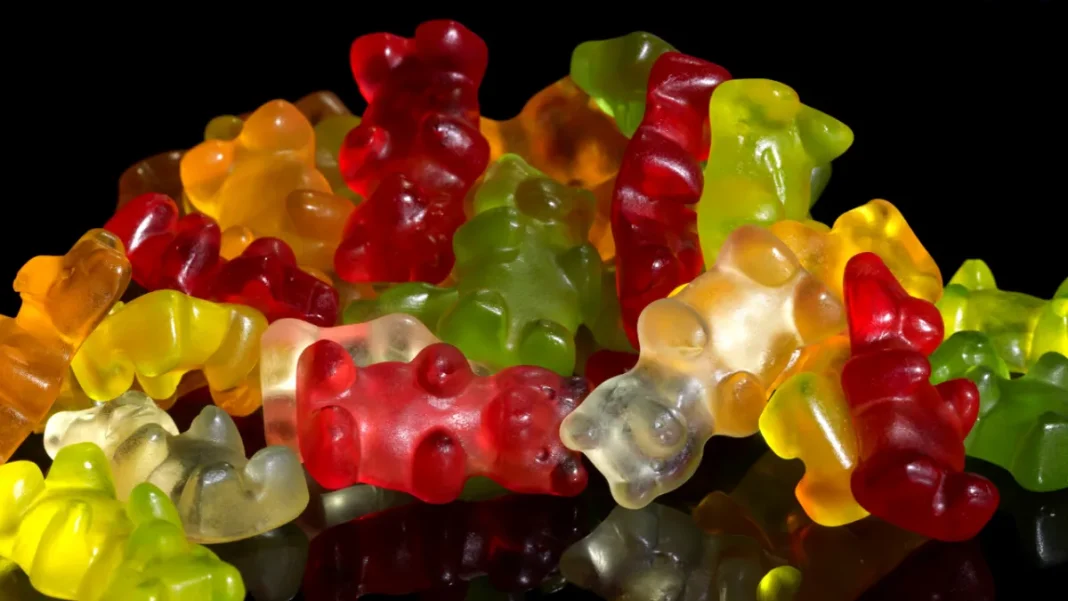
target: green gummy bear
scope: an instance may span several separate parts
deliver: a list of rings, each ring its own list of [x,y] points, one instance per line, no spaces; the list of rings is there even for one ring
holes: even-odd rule
[[[474,216],[457,231],[453,240],[456,262],[450,288],[408,282],[389,289],[375,299],[354,301],[345,311],[344,322],[355,323],[398,312],[411,314],[428,326],[440,339],[458,347],[469,359],[495,370],[517,365],[538,365],[564,375],[573,374],[576,352],[574,338],[579,325],[595,322],[601,307],[602,267],[598,252],[586,241],[597,203],[591,192],[557,183],[515,155],[506,153],[490,166],[472,198]]]
[[[570,78],[594,100],[601,110],[614,118],[620,131],[629,139],[634,133],[644,117],[648,78],[653,65],[662,54],[675,50],[670,44],[652,34],[640,31],[607,40],[587,41],[577,46],[571,55]]]
[[[1052,300],[1048,301],[1023,293],[999,290],[990,268],[981,260],[969,260],[964,262],[946,287],[943,296],[936,304],[943,318],[946,338],[958,332],[968,330],[980,331],[988,335],[998,353],[1013,372],[1026,373],[1032,364],[1045,353],[1054,352],[1068,356],[1068,279],[1060,288]]]
[[[853,132],[848,126],[827,114],[802,104],[796,92],[786,84],[764,79],[736,79],[722,82],[712,94],[709,109],[710,127],[712,139],[709,157],[704,173],[703,191],[697,208],[699,237],[706,266],[714,264],[723,241],[737,227],[744,224],[767,226],[781,220],[809,220],[811,206],[830,180],[830,162],[842,155],[853,143]]]
[[[937,384],[953,378],[967,377],[977,384],[980,394],[979,418],[964,442],[967,454],[998,465],[1008,470],[1023,488],[1038,492],[1050,492],[1068,487],[1068,402],[1068,358],[1056,352],[1044,353],[1034,364],[1028,374],[1010,380],[1008,367],[999,354],[996,344],[984,333],[972,331],[963,331],[952,335],[930,357],[932,368],[931,382]]]
[[[338,165],[338,156],[343,142],[348,133],[361,123],[361,117],[349,114],[327,116],[314,126],[316,141],[316,164],[321,173],[326,177],[334,193],[358,203],[362,200],[360,196],[349,188],[340,172]]]

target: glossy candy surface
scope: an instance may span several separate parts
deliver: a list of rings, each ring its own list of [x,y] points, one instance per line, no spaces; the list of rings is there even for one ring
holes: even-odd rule
[[[792,354],[805,345],[817,343],[842,329],[844,318],[841,304],[814,278],[802,269],[789,249],[767,230],[747,225],[732,232],[717,263],[677,294],[651,304],[642,314],[638,324],[642,354],[633,370],[602,383],[561,425],[561,438],[567,447],[582,451],[608,480],[614,498],[623,507],[638,508],[686,482],[701,461],[705,442],[714,434],[740,437],[754,434],[768,398],[768,388],[786,367]]]
[[[611,222],[617,249],[617,291],[620,299],[623,327],[633,346],[639,346],[637,323],[642,311],[651,303],[667,296],[678,286],[688,283],[702,271],[703,265],[697,233],[694,206],[700,198],[703,182],[700,162],[708,157],[707,105],[714,90],[731,75],[718,65],[680,53],[668,52],[660,57],[652,67],[643,119],[627,148],[612,197]]]
[[[476,34],[453,20],[424,21],[416,30],[414,38],[405,38],[384,32],[357,37],[351,48],[350,62],[354,76],[368,105],[360,124],[346,135],[339,156],[339,170],[351,189],[367,199],[350,216],[335,256],[335,269],[343,279],[353,282],[396,282],[421,281],[440,283],[453,267],[452,235],[463,222],[463,197],[485,168],[489,158],[489,146],[479,130],[478,90],[488,62],[487,46]]]
[[[185,539],[176,509],[159,489],[148,483],[134,488],[127,503],[118,502],[106,457],[96,445],[86,442],[67,447],[58,454],[45,480],[37,466],[21,460],[0,467],[0,555],[17,563],[28,575],[35,589],[54,597],[79,601],[161,599],[172,601],[241,601],[246,592],[238,572],[202,546],[191,544]]]
[[[345,321],[364,321],[399,311],[416,316],[443,340],[458,347],[470,359],[496,370],[518,365],[536,365],[564,375],[573,373],[576,353],[574,340],[579,324],[591,323],[600,310],[601,262],[595,249],[586,240],[594,209],[594,199],[589,192],[559,184],[531,167],[516,155],[504,155],[488,169],[473,197],[475,216],[457,231],[453,244],[457,258],[452,287],[438,287],[420,283],[401,284],[383,292],[378,298],[354,303],[346,309]]]
[[[826,114],[801,103],[796,92],[785,84],[765,79],[730,80],[718,87],[711,99],[708,110],[712,138],[698,212],[701,249],[706,263],[714,263],[724,241],[731,231],[743,224],[769,225],[782,219],[806,220],[818,194],[813,191],[813,174],[816,169],[829,170],[831,161],[841,155],[853,144],[853,133],[846,125]]]
[[[146,294],[114,310],[90,335],[72,362],[73,372],[87,395],[95,401],[109,401],[130,389],[135,379],[144,392],[156,400],[172,398],[186,374],[197,370],[204,376],[217,405],[235,416],[249,415],[261,405],[258,369],[260,336],[267,326],[265,317],[254,309],[242,305],[220,304],[191,297],[173,290],[161,290]]]
[[[946,336],[965,330],[979,331],[988,335],[1001,357],[1013,372],[1025,373],[1042,354],[1052,351],[1068,356],[1068,277],[1060,287],[1052,300],[1046,301],[1024,293],[999,290],[989,267],[982,260],[970,260],[964,262],[951,279],[938,306],[944,320]]]
[[[131,267],[123,252],[122,243],[111,233],[100,229],[88,231],[64,256],[37,256],[26,263],[15,276],[14,289],[22,298],[22,306],[14,318],[0,316],[0,456],[0,462],[5,461],[47,414],[59,395],[75,353],[125,291],[130,279]]]
[[[588,478],[579,458],[560,444],[558,434],[560,420],[580,403],[588,390],[582,378],[564,378],[540,367],[514,367],[484,378],[474,374],[462,353],[448,344],[429,345],[409,363],[387,362],[359,368],[344,347],[330,340],[320,340],[303,351],[297,371],[297,424],[301,454],[308,472],[325,487],[338,488],[360,482],[408,492],[427,502],[442,503],[456,499],[468,477],[482,474],[515,492],[574,495],[584,490]]]
[[[104,227],[122,240],[133,268],[133,279],[147,290],[172,289],[200,298],[248,305],[260,311],[271,321],[286,317],[296,317],[321,325],[334,325],[338,312],[338,293],[330,285],[298,268],[293,250],[283,241],[276,238],[261,238],[248,245],[238,257],[228,261],[220,256],[221,231],[213,219],[197,212],[180,218],[178,207],[172,199],[160,194],[147,194],[134,199],[118,210]]]
[[[1031,367],[1028,373],[1011,380],[1008,367],[999,355],[997,346],[982,332],[962,331],[951,336],[931,355],[932,373],[931,381],[936,384],[952,378],[966,377],[976,383],[980,397],[977,422],[965,440],[966,454],[1001,466],[1012,473],[1017,482],[1027,490],[1046,492],[1068,488],[1068,398],[1068,358],[1056,352],[1045,353]]]
[[[859,457],[851,479],[851,491],[860,505],[877,517],[930,538],[949,541],[970,539],[989,521],[998,505],[998,490],[989,480],[964,471],[964,440],[978,416],[979,396],[976,386],[967,379],[948,380],[936,386],[929,383],[931,369],[928,356],[943,339],[942,319],[933,303],[909,296],[877,255],[863,252],[849,260],[845,271],[844,288],[852,355],[842,371],[842,385],[857,434]]]
[[[270,447],[260,450],[247,460],[241,436],[232,419],[217,407],[205,406],[186,432],[179,435],[172,419],[143,394],[128,392],[120,398],[74,414],[58,413],[52,417],[46,430],[47,448],[51,456],[66,446],[82,442],[105,443],[102,447],[110,463],[119,500],[126,500],[137,485],[148,482],[158,487],[175,503],[188,537],[195,542],[224,542],[258,535],[295,519],[308,503],[308,493],[300,463],[291,451],[282,447]]]

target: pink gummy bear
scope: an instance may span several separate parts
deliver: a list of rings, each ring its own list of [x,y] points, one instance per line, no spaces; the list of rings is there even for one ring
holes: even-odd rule
[[[428,503],[447,503],[457,498],[469,476],[487,476],[512,492],[574,496],[585,488],[588,477],[578,454],[563,447],[558,435],[560,423],[585,397],[589,387],[582,377],[563,377],[543,368],[527,366],[511,367],[489,377],[477,377],[458,348],[442,343],[428,346],[409,363],[387,362],[359,368],[342,345],[324,339],[304,349],[297,368],[297,426],[300,449],[308,472],[323,486],[334,489],[361,483],[407,492]]]

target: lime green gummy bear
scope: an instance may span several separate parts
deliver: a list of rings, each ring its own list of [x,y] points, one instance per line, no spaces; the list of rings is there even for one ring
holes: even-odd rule
[[[627,35],[611,39],[585,42],[577,46],[571,56],[570,77],[581,89],[594,99],[600,109],[614,118],[620,131],[629,138],[634,134],[644,115],[648,80],[653,64],[662,54],[675,50],[671,45],[654,35],[646,32],[634,32]]]
[[[1068,391],[1068,358],[1056,352],[1047,352],[1038,359],[1027,374],[1010,380],[1008,367],[999,355],[997,345],[985,334],[975,331],[962,331],[952,335],[930,356],[932,371],[931,382],[937,384],[953,378],[966,377],[975,382],[980,393],[979,418],[964,442],[967,454],[998,465],[1008,470],[1022,487],[1031,491],[1046,492],[1068,488]]]
[[[853,143],[853,133],[848,126],[827,114],[802,104],[796,92],[784,84],[764,79],[736,79],[722,82],[712,94],[709,109],[711,144],[698,211],[699,238],[706,266],[714,263],[724,240],[737,227],[744,224],[767,226],[781,220],[806,220],[815,198],[828,183],[830,162],[843,154]]]
[[[416,316],[444,341],[457,346],[469,359],[496,370],[515,365],[538,365],[568,376],[573,373],[576,353],[574,338],[579,325],[593,323],[601,305],[602,265],[596,249],[586,241],[597,203],[591,192],[557,183],[515,155],[506,153],[490,166],[473,196],[473,217],[457,231],[452,242],[456,257],[452,287],[439,287],[421,283],[406,283],[390,288],[377,298],[352,302],[344,313],[346,324],[365,321],[398,311]]]
[[[1068,356],[1068,278],[1060,287],[1052,300],[1048,301],[1024,293],[999,290],[991,270],[983,260],[972,259],[964,262],[946,287],[942,298],[936,303],[943,318],[946,338],[960,331],[971,330],[983,332],[989,336],[997,352],[1013,372],[1023,373],[1043,355],[1049,351]]]

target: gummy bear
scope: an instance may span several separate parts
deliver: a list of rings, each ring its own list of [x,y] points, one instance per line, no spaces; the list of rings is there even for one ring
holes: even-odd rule
[[[315,166],[315,136],[311,125],[297,107],[283,100],[274,100],[263,105],[248,117],[237,137],[232,140],[208,140],[189,150],[181,160],[180,170],[186,196],[193,208],[216,221],[226,236],[239,236],[229,230],[249,230],[256,236],[279,236],[284,229],[288,195],[295,190],[309,190],[325,193],[331,192],[329,184]],[[223,256],[233,256],[223,245]]]
[[[846,265],[844,289],[852,356],[842,369],[842,385],[857,435],[859,458],[851,478],[851,490],[858,503],[872,514],[898,526],[934,539],[951,541],[971,538],[989,521],[997,507],[999,496],[995,485],[979,475],[963,472],[965,457],[964,439],[978,416],[979,396],[975,385],[967,379],[953,379],[934,386],[928,382],[931,370],[928,356],[943,339],[942,319],[933,303],[909,296],[878,256],[867,251],[853,257]]]
[[[580,503],[575,499],[522,495],[508,496],[476,503],[456,502],[445,505],[412,504],[371,515],[331,528],[312,540],[304,583],[304,592],[308,599],[354,599],[369,594],[402,595],[418,592],[423,599],[476,599],[480,597],[464,596],[471,580],[485,574],[495,590],[503,592],[521,592],[536,587],[554,571],[562,551],[582,536],[583,517]]]
[[[139,161],[125,170],[120,176],[117,209],[122,207],[128,202],[135,198],[148,193],[156,193],[163,194],[175,199],[182,199],[184,194],[179,168],[181,160],[185,154],[185,150],[174,150],[155,155]]]
[[[580,324],[591,322],[600,308],[600,258],[586,239],[595,201],[587,191],[563,186],[535,170],[516,155],[505,155],[489,168],[474,196],[475,216],[457,231],[453,243],[457,259],[453,287],[437,287],[421,283],[402,284],[385,291],[376,299],[353,303],[345,311],[344,322],[363,321],[401,311],[416,316],[443,340],[460,348],[466,356],[495,370],[517,365],[537,365],[564,375],[573,373],[576,355],[574,337]]]
[[[171,198],[158,194],[147,194],[133,200],[117,211],[104,227],[122,240],[133,267],[133,279],[147,290],[174,289],[199,298],[250,305],[263,312],[269,321],[287,317],[298,317],[323,326],[336,323],[338,308],[338,293],[328,284],[297,267],[295,254],[286,243],[274,238],[261,238],[252,243],[235,259],[228,261],[220,256],[221,230],[212,218],[196,213],[179,218],[179,209]]]
[[[808,516],[817,524],[834,527],[850,523],[867,516],[868,512],[858,505],[850,489],[850,479],[857,460],[857,441],[850,414],[842,389],[840,376],[842,368],[851,354],[847,336],[835,336],[821,344],[821,352],[809,358],[800,368],[800,372],[793,376],[775,390],[759,419],[760,431],[771,450],[784,459],[800,458],[805,464],[806,472],[796,488],[797,498]]]
[[[561,439],[566,447],[583,451],[608,481],[614,498],[621,506],[640,509],[659,495],[680,487],[693,473],[702,458],[704,444],[713,434],[741,437],[755,434],[770,386],[798,348],[819,342],[843,329],[842,306],[821,283],[803,269],[786,246],[766,229],[744,225],[730,234],[717,263],[674,296],[656,301],[644,310],[638,323],[642,352],[635,368],[602,384],[561,425]]]
[[[937,384],[956,377],[966,377],[976,383],[980,396],[980,404],[977,421],[964,442],[967,454],[1000,466],[1012,473],[1017,482],[1027,490],[1047,492],[1068,488],[1068,463],[1063,459],[1068,451],[1068,358],[1052,351],[1042,355],[1026,374],[1019,378],[1010,379],[1008,368],[987,336],[979,332],[963,331],[950,336],[931,356],[932,372],[931,382]]]
[[[577,46],[571,56],[570,77],[579,87],[593,98],[600,109],[606,114],[613,117],[620,131],[628,138],[633,136],[642,120],[646,109],[646,94],[653,65],[662,54],[675,51],[671,45],[654,35],[646,32],[637,31],[629,34],[611,39],[585,42]]]
[[[865,594],[862,601],[994,601],[1003,597],[997,593],[994,577],[984,556],[985,552],[978,540],[950,543],[931,541],[901,563],[894,572],[879,582]],[[1009,598],[1022,598],[1013,593]]]
[[[125,506],[115,498],[115,489],[105,456],[98,446],[88,442],[65,447],[56,457],[46,479],[34,463],[18,461],[0,467],[0,555],[12,560],[26,571],[34,588],[50,596],[77,601],[97,601],[117,599],[167,599],[171,601],[241,601],[246,594],[239,573],[202,546],[190,544],[185,538],[175,507],[157,487],[145,483],[134,488]]]
[[[338,488],[360,482],[407,492],[426,502],[443,503],[456,499],[469,476],[486,476],[512,491],[573,496],[585,489],[587,475],[580,459],[558,442],[559,421],[580,403],[588,390],[583,378],[565,378],[538,367],[513,367],[488,377],[475,376],[462,353],[448,344],[429,345],[410,363],[386,362],[358,368],[344,347],[330,340],[320,340],[303,351],[297,373],[297,426],[301,451],[307,471],[324,487]]]
[[[110,462],[119,501],[127,499],[137,485],[148,482],[158,487],[175,502],[190,541],[206,543],[224,542],[255,536],[295,519],[307,505],[309,498],[301,463],[288,448],[270,447],[258,451],[248,460],[240,434],[232,419],[217,407],[205,406],[186,432],[179,435],[173,421],[145,395],[131,392],[108,403],[70,415],[59,413],[51,418],[48,428],[51,440],[58,439],[63,446],[103,439],[107,445],[103,449]],[[50,444],[49,454],[54,456],[56,444]]]
[[[935,303],[942,297],[942,277],[937,265],[897,208],[886,200],[876,199],[841,215],[830,229],[818,222],[785,220],[772,223],[769,229],[789,246],[804,267],[833,291],[838,298],[842,298],[842,283],[846,264],[851,257],[861,252],[873,252],[881,258],[910,295]]]
[[[638,346],[637,322],[642,310],[653,301],[664,298],[677,287],[690,281],[702,271],[703,266],[696,230],[696,216],[692,207],[700,197],[702,186],[701,162],[708,156],[707,104],[715,89],[731,75],[723,68],[703,60],[674,52],[667,52],[656,61],[649,76],[649,88],[643,120],[627,147],[612,199],[611,222],[617,249],[617,288],[625,331],[634,347]]]
[[[119,240],[108,231],[96,229],[88,231],[64,256],[36,256],[19,269],[13,288],[22,297],[22,305],[15,318],[0,316],[0,463],[6,461],[23,440],[46,416],[59,395],[75,353],[125,291],[130,279],[131,268]]]
[[[602,598],[622,601],[634,599],[678,600],[689,599],[728,599],[732,601],[791,601],[802,580],[801,572],[769,554],[752,538],[734,535],[708,535],[696,528],[690,516],[660,504],[653,504],[637,511],[617,506],[592,533],[566,550],[560,560],[561,573],[571,583],[592,591]]]
[[[708,110],[712,139],[698,211],[698,226],[705,263],[713,263],[727,235],[741,224],[769,225],[782,219],[805,220],[814,201],[813,172],[818,169],[829,169],[832,160],[840,156],[853,144],[853,134],[849,127],[828,115],[801,103],[796,91],[781,83],[764,79],[745,79],[726,82],[712,95]]]
[[[250,598],[256,601],[291,601],[298,596],[308,557],[309,537],[296,523],[291,523],[251,538],[213,545],[209,547],[219,558],[235,567],[241,574]]]
[[[335,270],[345,280],[355,282],[442,282],[452,268],[451,236],[463,221],[463,197],[489,161],[489,146],[479,131],[478,88],[488,63],[487,46],[478,36],[455,21],[440,20],[421,23],[412,40],[383,32],[362,36],[354,40],[349,57],[353,74],[368,105],[360,124],[346,135],[339,156],[339,170],[351,189],[367,199],[351,214],[335,256]]]
[[[945,323],[946,336],[965,330],[981,331],[990,337],[998,353],[1013,372],[1026,373],[1029,366],[1043,354],[1050,351],[1068,355],[1068,277],[1052,300],[1046,301],[1024,293],[999,290],[989,267],[982,260],[969,260],[964,262],[946,287],[943,297],[937,304]]]
[[[249,415],[261,405],[258,368],[260,336],[267,326],[267,320],[256,310],[242,305],[222,304],[195,298],[170,290],[159,290],[144,295],[114,310],[89,336],[72,362],[73,371],[87,395],[98,402],[108,401],[128,390],[136,379],[142,390],[155,399],[167,399],[175,393],[183,376],[194,370],[202,370],[216,404],[234,416]]]
[[[805,575],[793,601],[854,601],[865,590],[891,572],[911,553],[928,540],[871,516],[837,528],[812,523],[792,494],[802,476],[801,464],[778,457],[769,451],[754,463],[728,495],[718,491],[708,494],[693,511],[694,520],[701,529],[715,535],[733,534],[755,538],[770,553],[786,559]]]
[[[298,361],[302,352],[318,340],[330,340],[341,344],[359,367],[385,362],[410,362],[425,348],[440,341],[418,320],[406,314],[390,314],[367,322],[329,328],[320,328],[310,323],[295,319],[282,319],[270,325],[261,338],[260,378],[263,397],[263,420],[268,444],[286,446],[299,455],[296,426],[296,378]],[[481,375],[488,375],[488,369],[472,364],[472,370]]]

